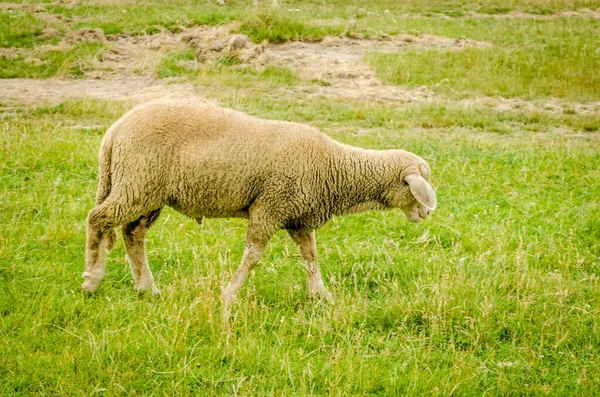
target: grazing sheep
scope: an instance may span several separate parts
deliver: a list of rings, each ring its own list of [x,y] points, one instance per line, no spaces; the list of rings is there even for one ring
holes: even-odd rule
[[[120,225],[137,290],[157,292],[145,253],[145,236],[148,229],[157,219],[163,206],[169,206],[201,223],[203,217],[243,217],[249,219],[242,262],[222,294],[224,318],[228,318],[229,308],[251,270],[258,262],[269,240],[278,229],[285,229],[300,248],[308,278],[308,287],[311,295],[331,300],[331,295],[325,287],[318,266],[314,231],[333,216],[373,209],[401,208],[412,223],[425,219],[436,206],[436,196],[429,183],[430,169],[427,163],[415,154],[402,150],[366,150],[339,143],[311,127],[296,123],[261,119],[199,100],[189,101],[159,100],[132,109],[108,129],[101,143],[99,181],[95,208],[90,211],[87,220],[86,265],[82,289],[95,292],[104,274],[105,250],[113,248],[116,238],[114,228]]]

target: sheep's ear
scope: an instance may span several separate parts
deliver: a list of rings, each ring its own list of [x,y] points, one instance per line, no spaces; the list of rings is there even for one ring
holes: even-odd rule
[[[411,192],[418,202],[429,209],[434,210],[436,206],[436,196],[434,191],[430,184],[421,176],[416,174],[409,174],[403,179],[408,184]]]

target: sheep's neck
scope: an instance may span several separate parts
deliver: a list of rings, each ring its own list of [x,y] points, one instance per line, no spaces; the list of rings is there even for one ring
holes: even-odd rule
[[[386,175],[390,171],[385,169],[389,166],[385,161],[383,152],[371,151],[345,146],[340,148],[338,155],[332,157],[325,187],[329,196],[333,214],[339,215],[364,211],[372,209],[381,209],[386,208],[381,201],[383,188],[386,184]]]

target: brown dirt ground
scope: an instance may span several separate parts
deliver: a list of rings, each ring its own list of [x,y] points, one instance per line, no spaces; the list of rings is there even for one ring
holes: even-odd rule
[[[197,95],[193,83],[181,83],[169,85],[146,76],[125,76],[105,79],[0,79],[0,105],[5,107],[16,106],[55,105],[72,98],[92,98],[112,100],[123,100],[135,103],[139,103],[162,97],[177,98],[184,98]]]
[[[486,43],[430,35],[416,36],[409,35],[383,36],[373,39],[363,39],[344,37],[328,37],[319,42],[293,42],[281,44],[253,44],[246,36],[232,33],[236,25],[217,27],[194,27],[175,34],[168,31],[146,36],[106,35],[99,29],[81,29],[70,33],[57,45],[37,47],[36,52],[67,48],[75,43],[83,41],[99,41],[107,43],[109,49],[89,66],[89,71],[82,79],[0,79],[0,107],[9,108],[18,106],[47,105],[57,104],[69,98],[95,98],[121,100],[137,103],[161,97],[182,98],[199,95],[193,84],[155,79],[154,74],[155,67],[167,53],[192,47],[205,62],[211,62],[225,55],[234,55],[243,62],[237,67],[252,67],[261,68],[267,65],[277,65],[289,68],[305,83],[301,86],[284,88],[294,95],[317,96],[375,101],[410,102],[448,102],[431,91],[431,87],[407,88],[383,84],[363,60],[366,53],[373,52],[396,52],[414,48],[439,48],[458,49],[469,46],[486,47]],[[552,100],[530,102],[517,99],[485,98],[454,101],[460,105],[491,108],[502,110],[521,109],[553,113],[567,111],[583,114],[600,112],[600,102],[583,104]],[[2,49],[2,56],[23,56],[35,59],[35,53],[27,49]],[[46,34],[56,34],[51,30]]]

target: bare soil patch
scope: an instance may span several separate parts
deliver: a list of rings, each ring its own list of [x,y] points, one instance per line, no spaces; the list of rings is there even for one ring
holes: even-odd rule
[[[19,106],[50,105],[58,104],[68,99],[89,98],[112,100],[121,100],[139,103],[158,98],[185,98],[197,95],[193,83],[182,83],[170,84],[145,76],[125,76],[121,77],[100,80],[96,79],[0,79],[0,107]]]
[[[248,36],[231,32],[237,27],[234,25],[218,27],[201,27],[189,29],[184,32],[180,35],[180,39],[196,50],[200,59],[205,62],[213,62],[224,57],[234,57],[237,62],[246,63],[252,63],[264,50],[264,44],[256,44],[252,42]]]

